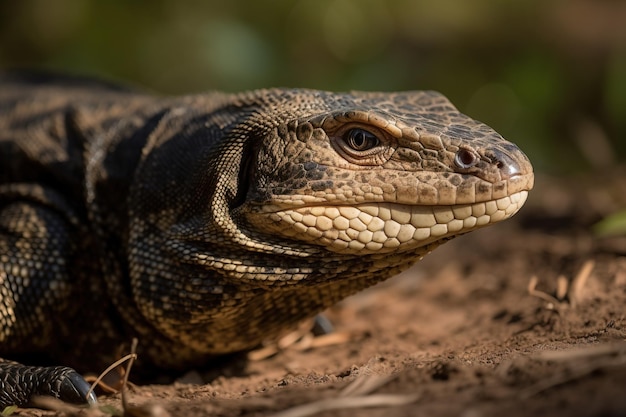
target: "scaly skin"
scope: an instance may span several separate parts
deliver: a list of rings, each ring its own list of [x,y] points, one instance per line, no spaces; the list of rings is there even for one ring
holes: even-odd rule
[[[262,90],[234,95],[215,93],[162,99],[89,81],[0,76],[0,355],[29,362],[70,365],[80,371],[99,371],[134,337],[140,338],[138,371],[147,374],[154,368],[182,370],[201,365],[218,355],[251,349],[351,294],[400,272],[442,243],[458,235],[512,216],[523,204],[533,183],[532,167],[523,152],[488,127],[459,113],[446,98],[436,92],[374,93],[335,93],[307,90]],[[64,367],[36,368],[7,361],[0,363],[0,389],[9,394],[0,405],[25,404],[33,393],[47,393],[71,400],[85,399],[81,377]]]

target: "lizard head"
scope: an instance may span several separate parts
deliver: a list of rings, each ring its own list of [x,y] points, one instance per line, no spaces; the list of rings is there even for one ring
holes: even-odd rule
[[[150,136],[135,176],[140,180],[131,190],[129,235],[131,288],[144,317],[164,334],[202,353],[221,353],[247,349],[345,297],[406,269],[435,247],[453,237],[508,218],[520,209],[533,185],[533,170],[525,154],[490,128],[458,112],[446,98],[435,92],[380,93],[331,93],[309,90],[262,90],[234,96],[201,96],[184,99],[195,111],[168,109]]]
[[[508,218],[520,209],[533,185],[533,171],[529,160],[517,146],[505,140],[491,128],[462,114],[441,94],[428,91],[401,93],[360,93],[344,94],[309,92],[316,100],[301,100],[292,104],[291,114],[299,115],[276,125],[259,143],[254,164],[254,172],[250,175],[245,202],[239,211],[254,229],[295,241],[323,247],[334,253],[353,255],[415,250]],[[311,108],[309,103],[324,103],[320,108]]]

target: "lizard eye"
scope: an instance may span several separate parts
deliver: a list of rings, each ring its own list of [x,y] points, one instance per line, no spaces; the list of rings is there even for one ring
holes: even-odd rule
[[[479,160],[478,156],[469,150],[460,148],[457,152],[454,159],[455,164],[460,168],[467,169],[473,167]]]
[[[355,128],[356,129],[351,129],[346,132],[343,137],[346,144],[352,149],[359,152],[367,151],[374,148],[379,145],[380,141],[374,134],[368,131],[363,129]]]

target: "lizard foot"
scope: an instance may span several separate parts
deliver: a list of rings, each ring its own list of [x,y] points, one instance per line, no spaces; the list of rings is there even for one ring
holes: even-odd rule
[[[33,396],[51,396],[66,402],[77,404],[97,404],[97,398],[93,392],[89,392],[90,386],[81,375],[71,368],[59,366],[49,367],[41,367],[27,366],[12,362],[1,362],[0,367],[0,411],[9,405],[28,406]]]

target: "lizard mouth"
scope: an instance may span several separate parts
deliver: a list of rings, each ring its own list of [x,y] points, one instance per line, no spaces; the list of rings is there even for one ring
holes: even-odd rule
[[[408,205],[393,203],[368,203],[332,206],[316,205],[285,209],[265,213],[261,216],[249,220],[262,222],[265,229],[269,228],[283,236],[323,246],[335,253],[350,254],[367,254],[391,252],[414,249],[448,237],[459,235],[506,219],[514,215],[526,201],[528,190],[523,190],[501,198],[478,203],[454,205]]]

